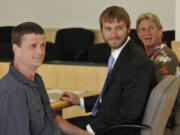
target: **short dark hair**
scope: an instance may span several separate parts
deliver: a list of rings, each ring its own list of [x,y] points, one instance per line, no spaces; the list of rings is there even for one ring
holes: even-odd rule
[[[22,37],[26,34],[32,34],[30,33],[39,34],[45,34],[44,30],[43,29],[39,24],[32,22],[25,22],[21,24],[20,24],[13,29],[12,31],[12,35],[11,44],[18,44],[16,45],[21,46],[22,41]]]
[[[102,14],[100,16],[99,21],[101,29],[102,29],[103,23],[104,22],[113,22],[115,18],[116,20],[117,18],[118,23],[120,21],[124,21],[128,29],[129,27],[130,29],[130,24],[131,24],[129,15],[125,9],[121,7],[117,6],[111,6],[107,8],[102,12]]]

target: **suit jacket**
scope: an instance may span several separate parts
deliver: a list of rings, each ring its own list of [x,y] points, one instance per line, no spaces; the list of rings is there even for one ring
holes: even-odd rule
[[[106,89],[103,95],[102,100],[99,111],[90,123],[90,125],[96,133],[107,128],[107,127],[118,124],[139,123],[141,120],[145,107],[147,100],[152,89],[155,86],[156,82],[155,76],[154,67],[151,61],[143,50],[135,44],[133,40],[129,40],[118,57],[110,75]],[[97,96],[92,96],[94,97],[89,97],[85,98],[85,105],[86,111],[91,111],[94,104],[96,100]]]

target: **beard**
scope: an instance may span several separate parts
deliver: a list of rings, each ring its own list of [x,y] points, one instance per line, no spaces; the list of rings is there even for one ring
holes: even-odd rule
[[[105,41],[110,47],[112,49],[117,49],[121,47],[127,40],[128,36],[128,33],[126,33],[126,34],[123,38],[122,36],[120,37],[121,36],[117,37],[113,37],[106,40]]]

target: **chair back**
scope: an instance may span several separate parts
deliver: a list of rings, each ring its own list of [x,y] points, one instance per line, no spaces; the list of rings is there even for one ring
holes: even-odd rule
[[[88,52],[88,60],[89,62],[102,63],[106,63],[106,64],[108,63],[108,59],[111,53],[111,50],[109,46],[105,43],[98,43],[100,44],[95,44],[91,46]]]
[[[7,43],[9,43],[10,45],[11,41],[11,33],[14,27],[15,26],[4,26],[0,27],[0,42]]]
[[[141,129],[141,135],[163,135],[167,122],[174,105],[180,86],[180,79],[176,78],[177,77],[170,75],[166,75],[168,76],[164,76],[164,77],[157,85],[152,91],[149,98],[148,103],[147,103],[143,119],[143,124],[150,126],[150,128],[145,129]]]
[[[88,59],[88,53],[89,47],[93,44],[94,38],[94,34],[92,31],[82,28],[68,28],[66,29],[62,29],[58,31],[57,31],[56,35],[55,44],[57,49],[59,53],[59,60],[74,61],[87,61]]]
[[[0,60],[11,61],[13,60],[13,54],[12,47],[10,43],[0,42]]]

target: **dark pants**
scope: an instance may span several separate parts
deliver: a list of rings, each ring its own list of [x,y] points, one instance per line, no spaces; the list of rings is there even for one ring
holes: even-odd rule
[[[117,128],[110,130],[104,132],[104,131],[101,132],[96,135],[140,135],[140,130],[139,129],[131,128],[121,127],[123,128]]]
[[[140,135],[139,129],[133,128],[127,128],[123,127],[123,128],[114,129],[104,132],[106,129],[105,130],[95,134],[98,135]],[[93,116],[91,115],[86,116],[77,117],[71,118],[66,120],[73,124],[81,128],[82,129],[86,130],[86,125],[90,123],[90,122],[93,118]]]
[[[67,121],[81,128],[82,129],[86,130],[86,125],[90,123],[89,122],[93,119],[93,116],[91,115],[87,115],[89,116],[74,117],[74,118],[67,119]]]

